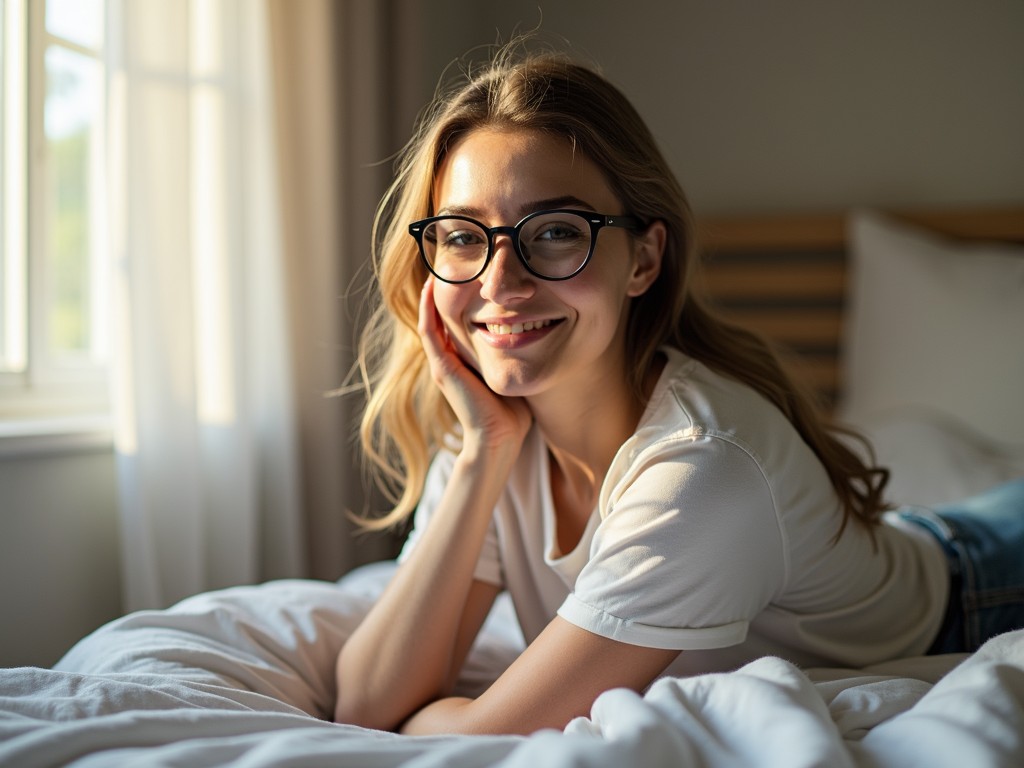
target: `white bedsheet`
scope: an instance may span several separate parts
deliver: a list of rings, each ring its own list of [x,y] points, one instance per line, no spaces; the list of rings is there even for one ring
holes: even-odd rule
[[[643,697],[621,689],[601,695],[588,718],[575,720],[563,732],[547,731],[528,737],[405,737],[327,722],[334,700],[332,667],[338,648],[365,610],[387,568],[381,566],[343,581],[343,586],[309,581],[284,581],[199,595],[163,612],[142,612],[120,619],[85,638],[52,670],[25,668],[0,670],[0,766],[235,766],[249,768],[293,766],[505,766],[527,768],[550,766],[930,766],[1024,766],[1024,631],[998,637],[972,657],[948,656],[913,659],[864,670],[816,670],[806,673],[779,659],[765,657],[733,673],[658,681]],[[485,685],[516,655],[521,641],[504,602],[488,623],[468,666],[465,693]]]

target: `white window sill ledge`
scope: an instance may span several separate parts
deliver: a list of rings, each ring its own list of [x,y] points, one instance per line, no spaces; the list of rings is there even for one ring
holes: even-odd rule
[[[95,450],[113,450],[113,432],[110,416],[106,414],[89,414],[45,419],[17,419],[0,421],[0,459]]]

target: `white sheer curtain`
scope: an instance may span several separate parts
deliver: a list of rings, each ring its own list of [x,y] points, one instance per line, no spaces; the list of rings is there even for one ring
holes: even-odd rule
[[[162,606],[203,590],[304,572],[294,410],[274,154],[271,72],[266,8],[262,0],[111,0],[109,25],[110,236],[115,264],[114,319],[114,393],[121,516],[125,610]]]

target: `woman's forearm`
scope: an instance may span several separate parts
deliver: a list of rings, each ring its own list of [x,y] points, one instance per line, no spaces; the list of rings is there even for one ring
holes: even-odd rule
[[[433,702],[419,710],[403,723],[400,730],[403,735],[432,735],[446,733],[473,733],[472,725],[464,718],[468,707],[472,704],[471,700],[462,698],[445,698]]]
[[[472,457],[464,454],[457,459],[442,500],[412,554],[398,570],[378,602],[343,647],[336,668],[338,693],[335,720],[381,729],[393,729],[423,705],[445,694],[456,664],[461,664],[461,652],[469,644],[461,633],[478,629],[482,608],[467,607],[476,566],[494,507],[512,466],[509,457],[493,452]],[[466,621],[477,624],[465,630]]]

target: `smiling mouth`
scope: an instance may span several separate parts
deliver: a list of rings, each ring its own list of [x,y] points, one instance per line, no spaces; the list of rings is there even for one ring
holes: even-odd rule
[[[487,323],[485,326],[488,332],[495,335],[513,335],[520,334],[525,332],[549,327],[554,321],[550,319],[536,321],[528,321],[523,323],[503,324],[497,324]]]

